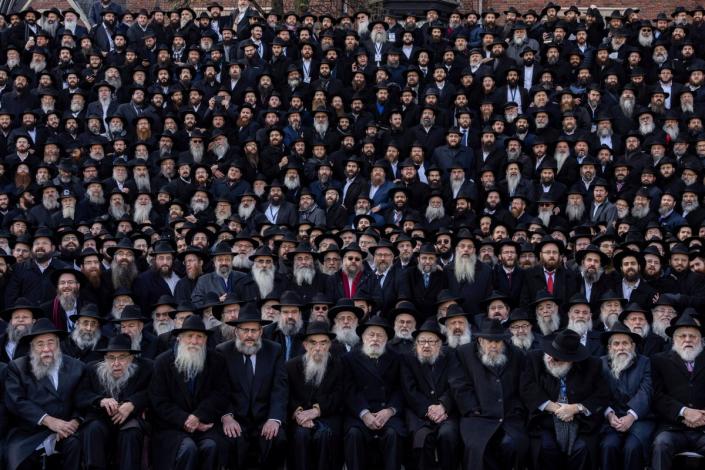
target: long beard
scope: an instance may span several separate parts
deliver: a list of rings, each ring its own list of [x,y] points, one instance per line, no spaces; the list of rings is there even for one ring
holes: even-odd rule
[[[315,131],[319,134],[325,134],[327,131],[329,126],[328,123],[314,123],[314,127]]]
[[[108,209],[108,211],[109,215],[115,219],[119,219],[127,213],[127,211],[124,205],[120,204],[115,204],[111,203]]]
[[[191,209],[194,214],[197,214],[207,209],[209,204],[206,200],[206,202],[196,201],[192,201],[191,204]]]
[[[533,343],[534,337],[533,332],[529,331],[527,334],[519,336],[520,335],[513,335],[511,339],[513,345],[525,351],[529,350],[529,349]]]
[[[45,195],[42,200],[42,204],[47,210],[52,211],[58,208],[59,207],[59,203],[56,197],[52,196]]]
[[[328,362],[330,357],[330,353],[325,353],[320,361],[317,361],[311,357],[309,353],[306,353],[303,357],[305,383],[314,385],[316,387],[320,386],[325,374]]]
[[[466,281],[470,283],[474,281],[475,274],[476,264],[477,259],[475,253],[466,257],[464,256],[460,256],[456,257],[454,264],[454,273],[457,281],[460,282]]]
[[[77,301],[77,295],[73,292],[66,293],[62,293],[58,295],[58,299],[61,306],[63,310],[68,312],[72,310],[76,307]]]
[[[581,203],[574,204],[568,203],[566,206],[566,213],[568,217],[569,221],[576,221],[581,220],[585,212],[585,207],[584,203],[580,202]]]
[[[101,205],[105,204],[105,200],[103,190],[102,192],[102,188],[99,193],[95,195],[89,192],[88,195],[88,199],[90,203],[94,204]]]
[[[434,220],[438,220],[442,219],[445,215],[445,209],[442,205],[439,207],[433,207],[429,205],[426,210],[425,215],[428,222],[430,222]]]
[[[645,217],[649,214],[650,210],[650,208],[647,204],[647,206],[636,206],[632,207],[631,211],[631,215],[635,218],[637,219],[641,219]]]
[[[171,332],[175,328],[175,323],[173,319],[169,318],[165,322],[159,321],[160,322],[154,321],[153,326],[155,332],[158,336],[165,333]]]
[[[287,177],[284,181],[284,185],[288,190],[293,191],[297,190],[300,186],[301,185],[299,176],[297,175],[293,177]]]
[[[636,353],[632,351],[628,352],[620,353],[616,353],[612,351],[609,351],[610,370],[612,374],[615,378],[619,379],[622,372],[630,366],[636,357]]]
[[[441,353],[439,349],[438,351],[434,353],[430,356],[424,356],[417,353],[419,352],[416,353],[416,357],[420,364],[423,365],[434,365],[437,361]]]
[[[365,20],[366,21],[359,21],[357,27],[357,31],[360,36],[365,36],[368,32],[369,21]]]
[[[39,73],[45,70],[47,66],[47,62],[44,60],[38,61],[32,60],[29,66],[29,67],[33,72],[38,73]]]
[[[649,34],[645,36],[644,35],[640,33],[638,37],[638,41],[640,45],[640,46],[648,48],[650,48],[653,42],[653,34]]]
[[[693,362],[700,354],[703,350],[703,346],[702,343],[696,343],[693,348],[686,349],[674,343],[671,349],[676,352],[680,356],[683,361],[688,362]]]
[[[381,345],[377,346],[378,345],[372,345],[363,343],[362,348],[362,352],[367,356],[372,359],[377,359],[385,353],[386,349],[386,344]]]
[[[216,221],[218,225],[222,225],[232,214],[232,213],[229,207],[224,207],[226,208],[216,208],[215,213],[215,215]]]
[[[9,342],[16,343],[23,337],[27,335],[30,331],[30,327],[26,325],[17,325],[9,324],[7,328],[7,333]]]
[[[137,204],[134,208],[133,221],[138,224],[146,223],[150,220],[149,218],[152,208],[152,204],[150,201],[147,205]]]
[[[60,348],[58,348],[54,353],[54,357],[50,364],[44,364],[41,360],[40,355],[33,350],[30,351],[30,361],[32,373],[35,377],[37,381],[39,381],[46,377],[52,372],[60,369],[62,362],[62,354]]]
[[[503,349],[501,352],[496,352],[489,353],[478,349],[478,355],[480,359],[484,366],[489,367],[502,367],[506,364],[508,359]]]
[[[174,364],[178,372],[184,376],[188,382],[196,378],[204,369],[206,357],[206,349],[205,345],[199,346],[196,351],[191,351],[188,346],[184,343],[179,342],[177,348],[176,356]]]
[[[111,276],[114,289],[122,288],[131,289],[133,282],[138,275],[138,271],[135,263],[130,263],[126,266],[120,265],[114,259],[111,264]]]
[[[236,334],[237,330],[236,327],[229,325],[225,323],[223,323],[219,326],[221,334],[225,340],[231,340],[236,338]]]
[[[562,168],[565,162],[569,156],[569,152],[557,151],[558,152],[554,152],[554,159],[556,160],[557,164],[557,168],[559,172]]]
[[[96,371],[97,376],[104,393],[114,399],[118,400],[123,390],[132,376],[137,372],[138,365],[133,362],[127,366],[122,375],[118,378],[114,378],[109,367],[105,361],[102,361],[97,364]]]
[[[682,103],[681,106],[681,111],[684,113],[693,113],[694,111],[694,107],[693,103]]]
[[[547,356],[545,353],[543,357],[545,367],[550,374],[556,378],[560,379],[565,377],[569,372],[572,366],[572,363],[566,363],[559,365],[552,364],[548,362]]]
[[[371,38],[373,42],[373,43],[382,44],[388,41],[388,35],[386,31],[382,31],[380,32],[374,32],[371,34]]]
[[[238,254],[234,256],[232,265],[234,269],[243,270],[249,270],[253,265],[253,261],[250,260],[248,254]]]
[[[609,331],[615,325],[618,320],[618,315],[617,313],[613,313],[605,314],[601,313],[600,318],[600,319]]]
[[[651,332],[651,328],[649,324],[647,322],[645,325],[637,330],[633,330],[634,333],[639,334],[642,338],[646,338],[650,333]]]
[[[254,206],[244,207],[241,203],[238,208],[238,216],[243,219],[247,219],[251,216],[255,209],[255,207]]]
[[[664,125],[662,128],[665,133],[673,140],[677,139],[677,138],[679,134],[679,130],[678,126]]]
[[[260,268],[257,266],[253,266],[252,271],[252,275],[254,280],[258,287],[260,294],[261,298],[264,298],[272,292],[274,287],[275,273],[275,268]]]
[[[111,85],[117,90],[122,87],[122,81],[120,76],[116,76],[114,77],[106,77],[105,80],[107,83]]]
[[[642,135],[646,135],[652,133],[655,129],[655,125],[652,121],[652,123],[644,123],[639,125],[639,131]]]
[[[462,345],[467,344],[471,342],[471,334],[469,329],[466,329],[462,335],[458,335],[450,334],[447,337],[447,343],[450,348],[456,348]]]
[[[560,318],[558,313],[553,313],[547,320],[545,317],[537,315],[537,324],[541,332],[544,336],[551,334],[556,331],[557,331],[560,325]]]
[[[585,267],[581,266],[580,268],[580,272],[583,277],[588,283],[593,284],[598,282],[604,272],[604,268],[600,267],[595,271],[588,271]]]
[[[222,144],[215,145],[212,150],[215,155],[216,155],[217,159],[221,159],[228,153],[229,149],[229,144],[226,142]]]
[[[288,321],[282,314],[277,323],[278,329],[286,336],[293,336],[300,332],[303,327],[303,321],[300,317],[293,322]]]
[[[360,339],[355,330],[355,328],[345,328],[335,323],[331,331],[336,334],[336,339],[341,343],[351,348],[355,346],[359,343]]]
[[[248,355],[252,355],[256,354],[261,349],[262,343],[261,338],[256,341],[252,346],[248,346],[237,337],[236,336],[235,341],[236,348],[241,354]]]
[[[62,217],[65,218],[70,219],[74,219],[75,213],[75,206],[64,206],[66,207],[62,207]]]
[[[583,320],[577,321],[572,319],[569,320],[567,328],[573,330],[581,336],[587,334],[587,332],[592,330],[593,325],[591,319],[586,321],[581,321]]]
[[[627,118],[631,118],[633,115],[635,107],[635,99],[631,98],[620,97],[619,101],[619,105],[623,113]]]
[[[203,156],[205,152],[204,145],[202,144],[190,144],[189,149],[195,163],[201,163],[203,159]]]
[[[135,176],[134,179],[136,186],[138,190],[143,191],[151,192],[151,184],[150,179],[148,175],[138,175],[140,176]]]
[[[550,220],[552,215],[551,211],[539,210],[539,212],[537,216],[545,227],[548,227],[550,224]]]
[[[316,272],[314,268],[310,267],[300,267],[298,268],[294,268],[293,274],[294,274],[295,281],[298,286],[307,285],[312,285]]]
[[[670,326],[670,321],[663,321],[658,319],[654,319],[652,325],[652,331],[657,335],[666,340],[670,339],[666,333],[666,329]]]

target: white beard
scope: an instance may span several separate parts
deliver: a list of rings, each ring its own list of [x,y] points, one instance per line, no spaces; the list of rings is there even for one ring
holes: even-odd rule
[[[583,335],[587,334],[587,332],[592,330],[593,325],[591,319],[585,322],[581,321],[576,321],[570,318],[567,328],[572,330],[582,337]]]
[[[327,132],[328,128],[328,123],[315,123],[314,126],[315,131],[319,134],[324,134]]]
[[[461,188],[464,182],[464,180],[459,180],[451,179],[451,184],[452,194],[455,195]]]
[[[661,128],[673,140],[677,139],[677,138],[679,134],[679,129],[677,125],[675,126],[665,125]]]
[[[177,351],[174,365],[179,373],[183,375],[189,381],[197,377],[204,369],[206,357],[206,349],[205,345],[199,347],[199,351],[189,351],[185,343],[178,342]]]
[[[109,367],[105,361],[102,361],[97,364],[96,373],[99,382],[104,392],[110,397],[117,400],[130,379],[137,371],[138,365],[133,362],[127,366],[122,375],[118,378],[114,378]]]
[[[232,265],[234,269],[245,270],[249,270],[253,265],[253,261],[250,260],[248,254],[238,254],[234,256]]]
[[[688,362],[693,362],[699,356],[703,349],[702,343],[696,343],[694,348],[686,350],[681,347],[679,347],[674,343],[671,349],[676,352],[680,356],[683,361]]]
[[[101,337],[101,333],[100,328],[96,329],[94,333],[86,332],[82,332],[77,326],[71,333],[71,338],[78,347],[83,350],[92,350],[97,344]]]
[[[642,135],[646,135],[652,133],[655,129],[655,125],[652,121],[652,123],[648,123],[640,124],[639,127],[639,131]]]
[[[146,205],[137,204],[134,208],[133,221],[138,224],[146,223],[149,219],[149,216],[152,209],[152,203],[150,202]]]
[[[357,27],[357,31],[360,36],[365,36],[368,32],[369,21],[365,20],[366,21],[361,21],[359,22]]]
[[[298,175],[294,176],[296,177],[290,178],[292,177],[287,177],[284,181],[284,185],[288,190],[293,191],[297,190],[300,186],[300,179]]]
[[[460,256],[456,257],[454,263],[454,273],[457,281],[460,282],[466,281],[470,283],[474,282],[476,263],[477,259],[474,253],[467,258]]]
[[[305,285],[311,285],[314,279],[316,272],[314,268],[304,267],[299,268],[294,268],[293,272],[296,284],[299,286]]]
[[[440,356],[440,349],[439,351],[435,353],[428,357],[420,355],[416,352],[416,357],[420,364],[424,365],[426,364],[431,365],[435,364],[438,359]]]
[[[521,336],[513,335],[511,339],[513,345],[525,351],[529,349],[533,343],[534,337],[533,332],[529,331],[526,335]]]
[[[569,156],[569,152],[565,152],[559,151],[561,152],[554,152],[554,159],[555,159],[557,163],[557,168],[559,172],[562,169],[563,165]]]
[[[151,192],[151,184],[150,179],[148,175],[144,175],[140,176],[135,176],[134,179],[136,186],[138,190],[143,191]]]
[[[649,213],[650,212],[650,208],[648,205],[643,207],[639,206],[634,206],[631,210],[631,214],[634,218],[639,219],[646,217]]]
[[[359,343],[360,339],[356,332],[354,327],[350,328],[343,328],[335,323],[332,328],[332,332],[336,334],[336,339],[341,343],[351,348],[355,346]]]
[[[623,113],[626,117],[631,118],[633,115],[635,107],[635,99],[629,98],[620,97],[619,105]]]
[[[550,223],[550,219],[552,215],[551,210],[547,211],[540,209],[538,214],[537,215],[537,216],[545,227],[548,227]]]
[[[547,321],[544,317],[537,315],[537,324],[541,332],[544,336],[551,334],[556,331],[557,331],[560,325],[560,318],[558,313],[554,313]]]
[[[547,370],[550,374],[556,378],[562,378],[566,376],[569,372],[572,366],[572,363],[566,363],[562,365],[558,366],[554,364],[549,364],[547,359],[547,355],[545,353],[543,358],[544,364]]]
[[[46,377],[51,373],[60,369],[62,362],[62,353],[60,348],[55,351],[53,361],[47,365],[42,362],[39,354],[32,350],[30,352],[30,362],[32,373],[38,381],[39,381]]]
[[[207,209],[209,204],[208,202],[192,201],[191,204],[192,213],[197,214]]]
[[[169,318],[167,322],[163,323],[154,321],[153,323],[153,327],[157,336],[162,334],[167,333],[173,330],[175,326],[173,319]]]
[[[32,61],[29,66],[31,70],[35,72],[35,73],[39,73],[45,70],[47,66],[47,62],[43,60],[41,61]]]
[[[275,268],[259,268],[256,265],[252,267],[252,275],[254,280],[258,287],[260,294],[261,298],[264,298],[272,292],[274,287],[275,273]]]
[[[505,353],[503,348],[502,352],[496,353],[488,353],[478,350],[478,354],[484,366],[489,367],[501,367],[505,365],[508,359]]]
[[[320,386],[325,374],[328,362],[330,357],[330,353],[326,353],[320,362],[313,360],[307,352],[303,357],[305,383],[314,385],[316,387]]]
[[[59,207],[59,203],[56,197],[45,195],[44,197],[43,195],[42,203],[45,208],[50,211],[57,209]]]
[[[362,348],[363,353],[367,356],[372,359],[376,359],[385,353],[386,348],[386,344],[379,346],[372,346],[368,344],[363,343]]]
[[[683,113],[693,113],[694,111],[694,107],[693,103],[682,103],[681,105],[681,109]]]
[[[244,207],[241,203],[238,208],[238,216],[244,220],[248,219],[252,214],[254,212],[255,208],[254,206],[246,207]]]
[[[62,207],[62,216],[63,218],[74,219],[75,213],[75,206],[64,206],[66,207]]]
[[[256,354],[261,349],[262,343],[261,338],[256,341],[254,345],[248,346],[237,337],[236,336],[235,341],[236,348],[241,354],[248,355],[252,355]]]
[[[638,36],[638,41],[641,46],[644,47],[650,48],[653,42],[653,34],[650,34],[646,36],[640,33]]]
[[[213,152],[219,160],[223,158],[228,152],[230,147],[228,143],[226,142],[223,144],[219,144],[214,146],[212,150]]]
[[[521,180],[521,175],[517,175],[513,176],[507,176],[507,182],[509,194],[512,195],[514,194]]]
[[[136,335],[137,336],[131,337],[131,348],[134,350],[140,350],[141,352],[141,344],[143,336],[141,332]]]
[[[666,329],[670,326],[670,322],[665,322],[654,318],[652,325],[652,329],[655,334],[666,340],[670,339],[666,333]]]
[[[434,220],[438,220],[442,219],[445,215],[445,208],[441,205],[440,207],[436,208],[429,205],[426,210],[425,215],[428,222],[432,222]]]
[[[371,33],[371,39],[373,43],[380,44],[384,44],[388,39],[388,35],[386,31],[383,31],[379,32],[375,32]]]
[[[585,212],[585,207],[584,203],[580,203],[576,205],[568,203],[566,206],[566,213],[568,217],[569,221],[576,221],[581,220]]]
[[[459,336],[451,334],[447,334],[447,346],[454,349],[462,345],[467,344],[471,342],[471,333],[468,327],[463,334]]]
[[[189,147],[191,155],[192,156],[195,163],[198,164],[202,162],[204,153],[204,145],[202,144],[190,144]]]
[[[601,312],[600,319],[609,331],[615,325],[618,320],[618,314],[614,313],[610,313],[609,315],[603,314]]]

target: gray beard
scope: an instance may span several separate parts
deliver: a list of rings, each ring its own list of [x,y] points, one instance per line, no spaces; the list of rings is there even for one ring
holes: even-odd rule
[[[63,218],[74,219],[75,213],[75,206],[68,206],[62,208],[62,216]]]
[[[78,329],[80,328],[74,328],[71,334],[71,338],[78,347],[82,350],[93,350],[101,337],[101,333],[100,329],[96,329],[96,331],[92,333],[90,332],[83,332]]]
[[[111,370],[105,361],[102,361],[97,364],[96,370],[96,374],[103,392],[109,397],[118,400],[122,392],[130,379],[137,371],[138,365],[134,363],[129,364],[127,368],[119,378],[114,378],[112,375]]]
[[[152,202],[145,206],[145,205],[138,204],[134,206],[134,210],[133,219],[135,223],[140,224],[148,222],[149,220],[150,213],[152,209]]]
[[[251,216],[255,209],[254,205],[249,207],[244,207],[240,204],[238,208],[238,213],[239,217],[246,220],[247,219]]]
[[[220,326],[220,330],[221,334],[225,340],[231,340],[236,338],[236,327],[229,325],[226,323],[222,323]]]
[[[525,351],[529,350],[529,349],[533,343],[534,337],[533,332],[529,331],[526,335],[521,336],[515,335],[512,336],[511,341],[513,345]]]
[[[681,105],[681,109],[683,113],[690,113],[694,112],[694,107],[693,103],[682,103]]]
[[[550,219],[552,215],[550,211],[539,210],[539,212],[537,216],[545,227],[548,227],[550,224]]]
[[[521,180],[521,175],[518,175],[514,176],[507,176],[507,182],[509,194],[512,195],[514,194]]]
[[[304,267],[299,268],[294,268],[293,272],[296,284],[299,286],[305,285],[303,284],[312,285],[316,272],[314,268]]]
[[[253,262],[249,258],[249,254],[236,254],[233,259],[233,268],[237,269],[248,270],[253,266]]]
[[[428,357],[420,355],[421,354],[416,353],[416,357],[420,364],[423,365],[434,365],[437,361],[440,356],[440,349],[439,351],[435,353]]]
[[[32,373],[38,382],[54,371],[59,370],[62,364],[62,354],[59,347],[54,354],[54,358],[51,364],[45,365],[41,360],[40,355],[32,350],[30,352],[30,361]]]
[[[262,343],[261,338],[257,340],[253,346],[248,346],[243,343],[237,336],[235,339],[235,344],[236,348],[241,354],[250,356],[251,355],[255,355],[261,349]]]
[[[558,314],[559,313],[555,313],[547,320],[543,317],[537,315],[537,324],[541,332],[544,336],[551,334],[556,331],[557,331],[560,325],[560,318]]]
[[[650,210],[650,208],[648,205],[644,207],[636,206],[632,207],[631,211],[631,215],[635,218],[637,219],[641,219],[645,217],[649,214]]]
[[[686,350],[678,346],[674,343],[671,349],[675,352],[680,356],[683,361],[688,362],[693,362],[700,354],[703,350],[703,346],[701,343],[697,343],[693,349]]]
[[[332,332],[336,334],[336,339],[341,343],[351,348],[357,345],[360,341],[360,339],[356,332],[354,328],[348,329],[343,328],[336,324],[332,327]]]
[[[302,330],[303,326],[303,320],[300,318],[297,319],[293,325],[284,319],[284,315],[280,315],[277,326],[280,331],[286,336],[293,336],[297,334]]]
[[[77,302],[77,298],[76,294],[72,293],[68,293],[64,294],[59,294],[58,297],[59,302],[63,310],[67,312],[73,310],[76,306]]]
[[[192,352],[188,350],[184,343],[178,342],[177,351],[174,365],[179,373],[183,375],[188,381],[195,379],[203,370],[205,366],[206,354],[206,349],[205,345],[201,346],[198,351]]]
[[[579,321],[579,322],[572,320],[569,320],[567,328],[572,330],[579,334],[581,337],[587,333],[587,332],[592,330],[593,325],[592,324],[592,319],[585,322]]]
[[[554,152],[554,159],[555,159],[557,163],[557,168],[559,172],[562,168],[565,162],[569,156],[569,152],[564,152],[560,151],[562,152]]]
[[[585,268],[581,266],[580,268],[580,272],[584,279],[586,281],[591,284],[598,282],[604,272],[604,268],[600,267],[595,273],[589,272]]]
[[[363,343],[362,348],[362,352],[367,356],[372,359],[376,359],[380,357],[385,353],[386,349],[386,344],[376,347],[375,345],[374,347],[368,344]]]
[[[43,206],[48,210],[51,211],[56,209],[59,207],[59,203],[57,199],[58,198],[52,197],[44,196],[42,202]]]
[[[143,191],[151,192],[151,184],[150,179],[148,175],[143,175],[139,176],[135,176],[134,179],[136,186],[138,190]]]
[[[252,276],[254,280],[258,287],[261,298],[264,298],[272,292],[274,287],[275,273],[275,268],[260,268],[256,266],[253,266],[252,271]]]
[[[467,329],[463,334],[459,336],[451,334],[447,335],[447,345],[451,348],[456,348],[462,345],[467,344],[471,342],[471,334],[469,329]]]
[[[215,155],[216,155],[217,159],[221,159],[226,155],[229,150],[229,144],[225,143],[226,144],[218,145],[214,146],[212,150]]]
[[[99,194],[94,196],[89,193],[87,197],[88,197],[89,202],[93,204],[102,205],[105,203],[105,199],[103,194],[102,189],[101,189]]]
[[[645,123],[639,125],[639,131],[642,135],[646,135],[649,134],[655,130],[655,124],[653,123]]]
[[[487,367],[500,367],[504,366],[507,362],[508,358],[504,352],[498,353],[491,353],[491,354],[478,350],[478,355],[483,365]]]
[[[454,273],[457,281],[460,282],[466,281],[470,283],[474,282],[476,263],[477,259],[475,253],[467,258],[460,256],[456,256],[454,263]]]
[[[191,209],[194,214],[197,214],[207,209],[209,204],[208,202],[192,201],[191,204]]]
[[[666,329],[670,326],[670,322],[664,322],[660,320],[654,319],[652,325],[652,329],[655,334],[667,340],[671,338],[666,334]]]
[[[23,337],[27,335],[30,331],[30,326],[23,325],[19,326],[14,326],[16,325],[8,324],[7,330],[8,340],[13,343],[17,343]]]
[[[157,336],[166,333],[170,332],[175,328],[174,321],[170,317],[169,320],[165,323],[153,321],[153,327]]]
[[[622,372],[628,368],[633,362],[636,357],[636,353],[632,352],[624,353],[617,354],[610,350],[609,355],[610,371],[615,378],[619,379]]]
[[[116,260],[113,260],[111,264],[111,276],[114,289],[122,288],[131,289],[133,282],[138,275],[138,271],[134,262],[125,267],[117,264]]]
[[[143,337],[142,332],[141,332],[136,335],[136,336],[131,338],[131,348],[134,350],[141,350],[141,342]]]
[[[452,179],[451,181],[451,185],[452,193],[455,195],[461,188],[464,182],[463,180],[456,180]]]
[[[571,204],[570,203],[566,205],[566,212],[569,221],[576,221],[581,220],[585,212],[585,206],[583,202],[577,205]]]
[[[611,329],[618,320],[618,314],[612,313],[606,316],[601,313],[600,318],[600,319],[609,331]]]
[[[121,205],[115,205],[111,203],[108,209],[108,212],[110,216],[117,220],[127,213],[125,206]]]
[[[632,98],[626,99],[620,96],[619,105],[623,113],[627,118],[631,118],[633,115],[635,107],[635,99],[630,99]]]
[[[677,138],[679,134],[679,130],[678,126],[663,125],[662,130],[673,140],[677,139]]]
[[[204,153],[204,146],[202,145],[190,145],[190,151],[191,155],[193,158],[194,162],[198,164],[202,162]]]
[[[567,363],[563,365],[559,366],[554,365],[548,363],[546,356],[544,353],[544,364],[548,372],[553,376],[558,379],[563,378],[568,374],[572,366],[572,363]]]
[[[315,131],[319,134],[324,134],[327,132],[328,128],[329,127],[327,123],[324,124],[316,123],[315,122],[314,127]]]
[[[445,210],[443,206],[437,208],[431,207],[433,206],[428,206],[425,213],[425,216],[428,222],[430,222],[434,220],[438,220],[442,219],[445,215]]]
[[[316,387],[320,386],[325,374],[328,362],[330,357],[330,353],[326,353],[320,362],[311,359],[307,352],[303,357],[305,383],[314,385]]]
[[[300,179],[297,175],[296,177],[292,178],[287,177],[284,181],[284,185],[288,190],[293,191],[294,191],[300,187]]]

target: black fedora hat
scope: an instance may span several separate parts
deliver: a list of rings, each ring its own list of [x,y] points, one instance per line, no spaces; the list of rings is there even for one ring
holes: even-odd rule
[[[335,303],[334,307],[328,309],[328,319],[332,322],[339,313],[344,312],[349,312],[354,314],[359,320],[363,318],[364,312],[361,308],[356,306],[353,299],[345,298],[341,298]]]
[[[607,345],[612,335],[619,334],[624,334],[629,336],[637,345],[641,342],[642,338],[639,334],[633,332],[621,321],[619,321],[614,324],[610,330],[602,332],[600,336],[600,339],[603,345]]]
[[[362,337],[367,328],[372,327],[379,327],[384,329],[388,337],[387,339],[390,340],[394,335],[394,330],[386,320],[382,316],[376,315],[371,317],[363,324],[358,326],[356,330],[358,336]]]
[[[114,323],[120,323],[130,321],[141,321],[144,323],[151,321],[151,319],[143,316],[141,309],[135,305],[128,305],[124,307],[124,308],[119,319],[112,319],[111,322]]]
[[[575,260],[577,264],[581,264],[583,260],[586,255],[591,253],[596,254],[600,257],[601,262],[601,266],[604,267],[609,263],[609,257],[604,253],[594,244],[589,244],[583,249],[578,251],[575,256]]]
[[[16,300],[14,305],[5,309],[2,313],[2,318],[9,323],[12,316],[12,313],[18,310],[28,310],[32,312],[33,317],[35,320],[39,318],[44,316],[43,310],[36,304],[28,299],[29,298],[21,297]]]
[[[428,318],[423,324],[412,333],[413,338],[417,338],[420,333],[426,332],[434,334],[439,337],[444,342],[446,338],[442,332],[439,323],[433,318]]]
[[[441,324],[445,324],[448,319],[456,317],[465,317],[470,323],[471,319],[471,314],[467,313],[463,309],[460,305],[455,304],[450,306],[447,311],[445,316],[440,318],[438,321]]]
[[[331,332],[329,326],[326,322],[319,321],[315,321],[308,324],[305,331],[304,336],[307,338],[311,336],[318,335],[326,335],[332,340],[336,339],[336,334]]]
[[[537,253],[541,251],[545,245],[550,244],[554,244],[558,247],[560,254],[563,254],[565,250],[565,246],[562,240],[554,238],[549,235],[545,235],[542,239],[535,247]]]
[[[623,306],[626,304],[627,300],[617,294],[613,290],[609,290],[604,292],[600,298],[599,297],[599,302],[602,303],[608,301],[619,301]]]
[[[572,362],[580,362],[590,357],[590,351],[580,343],[580,335],[576,332],[570,329],[564,329],[555,334],[543,338],[542,345],[543,351],[559,361]]]
[[[545,290],[541,290],[536,293],[534,300],[528,305],[532,307],[536,307],[540,303],[546,301],[552,301],[558,305],[559,303],[558,299],[547,291]]]
[[[500,300],[507,304],[511,306],[512,302],[510,296],[506,295],[502,291],[493,290],[490,295],[481,302],[480,305],[482,309],[486,309],[492,302],[496,300]]]
[[[247,300],[241,299],[234,293],[227,293],[225,297],[221,303],[218,295],[216,293],[214,298],[211,303],[209,300],[202,308],[212,307],[211,313],[217,320],[222,321],[222,314],[225,306],[234,305],[238,305],[242,306],[251,301]]]
[[[509,335],[498,319],[485,319],[481,323],[479,330],[473,332],[474,337],[482,338],[493,341],[505,340],[509,338]]]
[[[83,317],[92,318],[98,320],[101,325],[107,322],[107,318],[102,315],[99,311],[97,305],[91,303],[83,306],[78,313],[69,316],[69,318],[72,322],[76,322],[79,318]]]
[[[175,329],[171,331],[171,336],[176,336],[182,333],[187,332],[198,332],[203,333],[209,336],[214,332],[207,329],[201,317],[197,315],[192,315],[185,319],[181,327],[182,328]]]
[[[374,256],[375,252],[379,249],[385,248],[390,250],[395,258],[398,254],[398,251],[396,247],[392,243],[387,240],[381,240],[377,245],[372,247],[368,248],[368,252]]]
[[[185,258],[188,254],[192,254],[196,256],[205,261],[208,257],[208,255],[205,251],[198,247],[191,245],[182,251],[178,253],[177,256],[178,259],[183,262]]]
[[[443,303],[451,301],[457,302],[461,300],[461,297],[457,296],[452,292],[448,289],[443,289],[438,293],[436,300],[435,305],[438,306]]]
[[[621,264],[624,258],[632,256],[635,257],[642,270],[644,268],[645,262],[643,254],[640,252],[629,249],[624,249],[617,253],[613,258],[613,265],[616,271],[621,272]]]
[[[168,294],[163,294],[158,298],[156,302],[155,302],[151,305],[151,309],[153,310],[157,307],[163,305],[168,305],[174,308],[177,306],[177,302],[173,296]]]
[[[56,285],[61,275],[65,274],[69,274],[74,275],[79,284],[85,285],[87,280],[85,276],[82,272],[75,269],[71,267],[67,267],[54,270],[50,276],[51,281],[53,285]]]
[[[173,319],[175,319],[177,313],[191,312],[195,315],[199,315],[201,312],[201,310],[197,308],[189,301],[182,301],[171,311],[169,312],[169,316]]]
[[[396,307],[391,310],[389,314],[389,318],[394,318],[400,314],[407,314],[412,315],[415,319],[419,319],[422,315],[420,313],[413,303],[409,301],[401,301],[397,303]]]
[[[142,351],[132,349],[132,340],[130,336],[126,334],[119,334],[109,339],[108,343],[105,348],[96,349],[95,351],[100,353],[121,352],[125,352],[131,354],[140,354]]]
[[[52,334],[57,335],[60,339],[65,337],[69,334],[66,331],[56,328],[52,321],[47,318],[39,318],[32,326],[30,332],[19,340],[19,345],[30,343],[35,338],[44,334]]]
[[[268,246],[263,245],[257,248],[252,255],[249,256],[250,261],[254,261],[258,257],[271,257],[275,262],[278,257],[271,250]]]
[[[506,323],[508,326],[515,322],[520,321],[526,321],[532,324],[535,322],[535,316],[529,314],[527,310],[523,308],[515,308],[510,311],[510,313]]]
[[[281,310],[281,307],[288,306],[298,307],[301,308],[305,306],[305,304],[300,295],[296,291],[288,290],[283,292],[279,298],[279,303],[272,306],[277,310]]]
[[[704,330],[699,319],[698,313],[692,308],[686,308],[680,316],[678,316],[671,320],[671,324],[665,331],[668,336],[671,338],[677,329],[683,327],[689,327],[698,329],[703,335]]]
[[[630,302],[622,311],[619,316],[619,321],[623,322],[626,320],[630,313],[642,313],[647,320],[650,325],[653,319],[650,309],[644,308],[639,304],[635,302]]]
[[[272,322],[261,318],[261,312],[253,302],[250,302],[241,307],[238,317],[236,320],[225,322],[231,326],[238,326],[245,323],[258,323],[263,326],[271,324]]]
[[[109,247],[105,250],[109,256],[113,257],[118,250],[127,250],[131,251],[136,258],[141,256],[142,252],[134,247],[132,242],[129,237],[124,237],[114,246]]]

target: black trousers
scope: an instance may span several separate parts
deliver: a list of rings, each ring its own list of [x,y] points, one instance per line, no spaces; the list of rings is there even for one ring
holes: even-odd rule
[[[514,440],[510,435],[506,433],[500,428],[492,437],[489,441],[483,457],[484,468],[488,470],[510,470],[515,467],[518,457],[519,450]],[[464,466],[467,470],[473,468],[474,464],[465,458]]]
[[[324,470],[336,468],[339,459],[337,450],[340,444],[340,433],[323,423],[319,423],[315,428],[306,428],[293,424],[295,426],[292,433],[292,442],[290,446],[288,469],[296,470]]]
[[[90,470],[98,470],[107,469],[112,455],[119,470],[140,469],[141,462],[144,434],[140,428],[134,427],[122,430],[102,420],[93,420],[86,424],[82,432],[85,467]]]
[[[675,455],[681,452],[687,451],[705,454],[705,434],[700,430],[685,430],[683,431],[663,431],[657,434],[653,444],[652,461],[651,466],[652,470],[670,470],[672,467],[672,462]]]
[[[456,470],[458,465],[459,431],[457,421],[447,420],[437,426],[435,430],[427,435],[423,443],[420,458],[416,459],[419,470],[433,469],[439,467],[442,470]],[[438,458],[438,466],[435,463],[437,454]]]
[[[539,461],[541,470],[562,470],[566,469],[575,470],[589,470],[591,464],[589,448],[583,437],[578,436],[573,447],[572,453],[569,456],[562,452],[556,440],[555,431],[551,430],[543,430],[540,438]]]
[[[79,470],[81,465],[81,449],[82,445],[80,436],[74,435],[62,440],[56,444],[56,449],[59,455],[55,456],[61,461],[61,470]],[[37,451],[26,459],[18,466],[17,470],[36,470],[42,468],[42,462],[41,451]]]
[[[177,451],[174,467],[174,470],[216,470],[220,465],[218,457],[218,445],[215,439],[207,435],[201,434],[202,435],[194,434],[182,440]]]
[[[365,470],[369,467],[366,462],[366,457],[370,450],[370,446],[377,446],[382,455],[384,470],[400,470],[401,466],[401,458],[400,454],[402,446],[402,438],[392,427],[386,426],[381,430],[377,431],[372,431],[366,428],[356,427],[350,427],[345,434],[344,445],[345,462],[348,470]]]
[[[623,433],[610,428],[603,433],[600,444],[600,461],[602,470],[643,470],[647,463],[645,457],[645,451],[644,446],[638,438],[629,432]]]
[[[232,439],[227,438],[228,446],[229,463],[230,468],[240,469],[244,468],[250,454],[253,450],[257,451],[258,462],[256,464],[257,468],[263,470],[275,470],[281,467],[285,461],[286,441],[285,431],[281,425],[278,432],[272,440],[266,440],[261,434],[263,425],[246,427],[241,424],[242,428],[242,433],[239,437]]]

